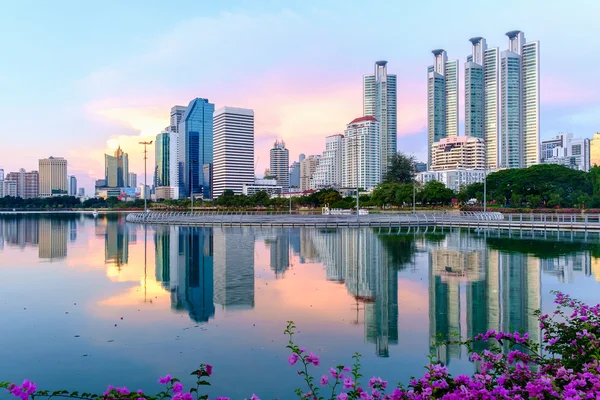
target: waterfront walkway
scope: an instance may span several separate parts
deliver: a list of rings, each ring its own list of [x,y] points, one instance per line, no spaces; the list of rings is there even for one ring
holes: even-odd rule
[[[148,212],[128,214],[127,221],[137,223],[185,225],[192,226],[249,226],[272,227],[316,227],[327,228],[350,227],[392,227],[415,226],[440,226],[493,228],[502,229],[523,229],[548,231],[559,230],[590,231],[600,231],[600,214],[503,214],[496,212],[485,213],[481,212],[411,214],[394,214],[388,213],[361,215],[331,215],[297,214],[266,212]]]

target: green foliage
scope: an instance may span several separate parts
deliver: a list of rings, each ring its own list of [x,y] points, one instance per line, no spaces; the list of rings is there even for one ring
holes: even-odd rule
[[[415,162],[414,157],[409,157],[399,151],[392,156],[386,175],[382,178],[384,183],[391,183],[400,184],[413,182],[415,177],[415,170],[414,166]]]
[[[454,196],[454,192],[450,189],[446,188],[444,184],[440,182],[436,181],[430,181],[425,184],[420,194],[421,201],[423,204],[436,205],[446,205],[450,204]]]

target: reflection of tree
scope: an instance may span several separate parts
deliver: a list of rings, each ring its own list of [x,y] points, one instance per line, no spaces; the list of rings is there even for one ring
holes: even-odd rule
[[[525,254],[542,259],[553,258],[563,256],[568,254],[589,251],[593,257],[600,257],[600,244],[579,242],[565,242],[515,238],[498,238],[488,237],[486,243],[489,248],[505,252]]]
[[[391,268],[397,271],[403,271],[408,265],[412,264],[413,258],[416,251],[416,239],[414,235],[410,234],[409,235],[403,234],[398,235],[393,234],[389,235],[379,235],[378,237],[382,244],[384,249],[384,254],[386,254],[391,264]]]

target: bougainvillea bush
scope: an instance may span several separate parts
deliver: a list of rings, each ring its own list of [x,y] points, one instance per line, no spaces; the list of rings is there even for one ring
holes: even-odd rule
[[[556,311],[551,315],[537,313],[542,334],[541,343],[534,343],[525,332],[497,332],[492,330],[460,343],[468,349],[470,359],[476,364],[476,373],[471,376],[465,375],[451,376],[446,366],[433,359],[419,378],[413,378],[407,386],[390,383],[377,376],[365,381],[360,372],[360,355],[355,353],[352,366],[340,365],[327,369],[322,369],[319,356],[297,345],[294,341],[295,325],[290,321],[285,332],[289,337],[290,354],[287,361],[302,381],[302,388],[298,388],[294,394],[299,398],[312,400],[319,399],[341,400],[354,399],[531,399],[600,399],[600,305],[588,306],[562,293],[556,293]],[[191,374],[196,377],[196,386],[185,389],[180,380],[167,375],[158,380],[165,387],[162,392],[152,395],[122,387],[109,386],[105,392],[100,394],[39,390],[35,384],[27,380],[20,385],[13,383],[0,383],[5,388],[13,395],[23,400],[39,397],[67,397],[81,399],[154,399],[193,400],[209,399],[200,389],[209,384],[213,369],[211,365],[203,364]],[[290,393],[283,393],[281,399],[296,397]],[[259,400],[259,396],[252,394],[248,399]],[[230,399],[222,396],[215,399],[222,400]],[[475,347],[485,350],[474,351]]]

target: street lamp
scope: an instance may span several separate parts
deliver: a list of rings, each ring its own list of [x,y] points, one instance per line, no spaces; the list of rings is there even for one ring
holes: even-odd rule
[[[144,212],[147,212],[147,159],[147,145],[151,145],[154,141],[143,141],[145,142],[140,142],[138,143],[144,145],[144,197]]]

